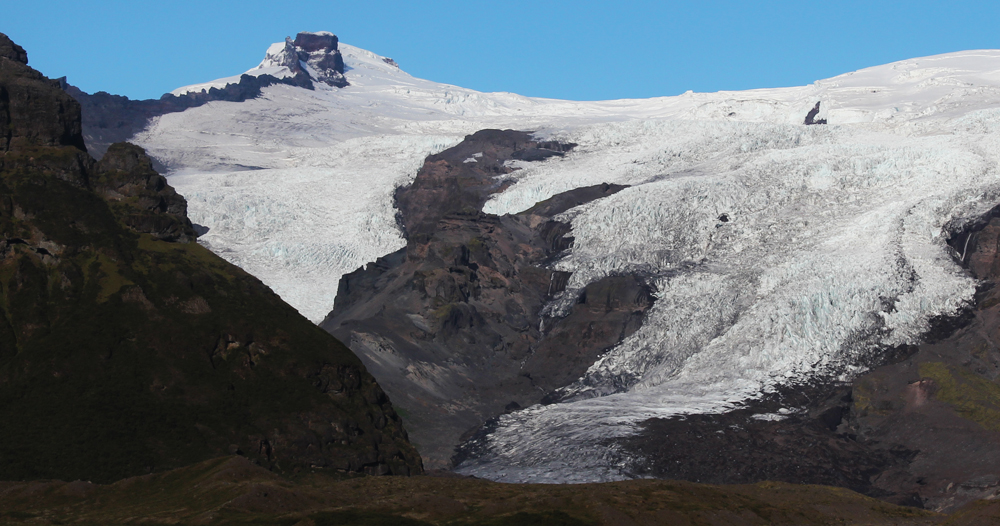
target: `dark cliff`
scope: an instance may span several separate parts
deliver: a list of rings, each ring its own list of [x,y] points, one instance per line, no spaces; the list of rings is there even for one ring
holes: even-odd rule
[[[58,478],[109,481],[235,453],[280,473],[316,470],[404,474],[421,472],[421,463],[387,397],[351,351],[297,313],[258,280],[191,241],[195,235],[186,216],[186,203],[154,170],[140,147],[114,144],[99,164],[84,151],[79,104],[54,82],[28,67],[25,52],[0,34],[0,421],[0,479]]]
[[[495,216],[481,211],[489,195],[507,186],[508,160],[539,160],[564,154],[572,145],[538,142],[525,132],[485,130],[467,137],[460,145],[428,158],[411,185],[397,190],[396,201],[408,246],[342,278],[334,310],[320,326],[349,344],[403,410],[409,430],[429,466],[447,467],[462,436],[503,412],[537,403],[550,393],[578,379],[600,354],[637,330],[652,300],[650,288],[635,276],[613,276],[589,285],[566,317],[552,319],[541,314],[544,305],[565,288],[569,274],[550,269],[548,263],[572,245],[568,225],[552,218],[572,207],[616,193],[622,186],[602,185],[566,192],[517,215]]]

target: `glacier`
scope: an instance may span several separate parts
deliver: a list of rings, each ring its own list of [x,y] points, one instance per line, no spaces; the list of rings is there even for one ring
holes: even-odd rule
[[[681,95],[642,100],[584,102],[531,98],[509,93],[485,93],[414,78],[382,56],[341,43],[350,86],[340,89],[319,85],[312,91],[285,85],[267,86],[262,97],[240,103],[218,102],[159,117],[132,139],[170,169],[167,180],[188,199],[190,218],[209,229],[199,242],[260,278],[308,318],[318,322],[331,310],[340,276],[405,245],[391,201],[395,188],[409,183],[426,156],[457,144],[465,135],[484,128],[516,128],[578,146],[566,156],[518,166],[512,186],[492,197],[483,210],[493,214],[516,213],[560,192],[601,183],[629,184],[629,189],[565,212],[560,219],[571,224],[575,245],[554,267],[572,273],[567,290],[545,309],[558,316],[587,284],[618,272],[642,274],[656,289],[656,301],[641,329],[601,357],[582,378],[561,391],[563,402],[504,414],[479,438],[486,453],[457,467],[459,472],[509,482],[585,482],[629,478],[628,461],[608,440],[628,435],[646,418],[726,410],[778,387],[815,377],[852,378],[870,356],[887,347],[917,342],[933,317],[954,315],[971,302],[977,283],[958,265],[946,237],[1000,203],[1000,50],[978,50],[914,59],[857,71],[801,87]],[[805,126],[804,117],[817,105],[825,125]]]

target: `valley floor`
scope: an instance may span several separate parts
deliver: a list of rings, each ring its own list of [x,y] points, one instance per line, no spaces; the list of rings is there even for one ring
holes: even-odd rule
[[[440,476],[339,478],[331,475],[303,474],[292,480],[281,478],[241,457],[225,457],[162,473],[126,479],[110,485],[96,485],[86,482],[37,481],[0,483],[0,524],[252,524],[318,526],[330,524],[397,525],[481,524],[614,525],[674,524],[679,525],[724,524],[731,525],[788,524],[952,525],[985,524],[1000,520],[1000,503],[979,500],[949,515],[891,505],[841,488],[766,482],[752,485],[717,486],[662,480],[640,480],[593,484],[564,485],[546,484],[501,484],[480,479]]]

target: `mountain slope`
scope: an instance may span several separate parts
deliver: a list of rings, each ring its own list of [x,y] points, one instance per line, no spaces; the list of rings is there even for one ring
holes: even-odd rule
[[[317,469],[403,474],[420,472],[420,462],[387,398],[355,356],[344,346],[300,316],[259,281],[196,244],[184,201],[153,169],[140,147],[115,144],[98,164],[83,149],[79,105],[54,82],[28,67],[25,51],[0,34],[0,281],[0,477],[5,479],[54,478],[105,481],[166,469],[236,452],[279,472]]]
[[[349,87],[311,90],[271,85],[257,98],[239,103],[217,102],[157,119],[135,138],[175,170],[169,179],[190,199],[194,221],[211,229],[202,240],[223,256],[259,274],[312,320],[330,313],[339,277],[406,246],[393,201],[397,189],[413,182],[427,156],[459,144],[468,133],[487,128],[534,130],[533,140],[578,144],[570,153],[536,162],[510,161],[497,176],[504,183],[478,211],[495,216],[518,215],[552,196],[605,183],[629,188],[551,217],[568,226],[573,246],[543,269],[569,274],[564,290],[541,307],[546,316],[565,317],[593,284],[614,276],[636,276],[657,292],[640,328],[596,360],[579,378],[546,398],[554,403],[503,414],[476,439],[476,455],[459,469],[494,479],[529,481],[590,481],[634,477],[642,459],[623,443],[652,418],[682,419],[688,414],[719,414],[743,407],[754,421],[782,421],[803,410],[778,395],[809,383],[844,386],[934,330],[936,321],[958,315],[974,303],[977,280],[961,268],[947,239],[987,213],[1000,200],[996,124],[1000,109],[1000,51],[980,50],[914,59],[855,72],[801,87],[605,102],[556,101],[478,92],[412,78],[374,54],[341,45]],[[842,400],[834,397],[828,410],[843,410]]]
[[[586,485],[518,485],[455,477],[370,477],[341,480],[316,475],[292,480],[281,478],[239,458],[218,458],[164,473],[131,478],[108,485],[53,481],[0,484],[0,519],[6,524],[69,523],[87,525],[118,524],[142,520],[165,523],[229,525],[277,525],[314,524],[318,526],[388,524],[406,526],[452,525],[520,526],[538,524],[559,526],[598,525],[724,524],[733,526],[850,524],[914,526],[984,524],[998,516],[998,504],[987,502],[970,506],[950,518],[925,511],[898,507],[837,488],[766,483],[749,486],[711,486],[681,482],[645,480]]]
[[[574,145],[535,142],[525,132],[484,130],[465,138],[461,144],[428,158],[412,185],[398,189],[396,199],[408,246],[342,278],[335,309],[320,326],[351,345],[405,413],[413,438],[428,466],[447,468],[462,435],[478,427],[497,414],[537,403],[547,394],[576,380],[598,356],[635,332],[651,302],[651,293],[642,281],[629,276],[611,277],[592,284],[569,315],[556,318],[541,315],[543,306],[562,290],[567,274],[547,269],[546,264],[573,242],[565,237],[567,225],[551,218],[568,208],[622,191],[622,186],[601,185],[566,193],[519,215],[497,216],[480,212],[484,201],[505,184],[497,175],[509,173],[508,162],[561,156]]]

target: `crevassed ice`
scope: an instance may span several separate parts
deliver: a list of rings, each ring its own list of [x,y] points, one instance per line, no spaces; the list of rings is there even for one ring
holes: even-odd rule
[[[584,285],[609,274],[634,271],[646,274],[659,292],[642,328],[595,363],[580,380],[563,390],[570,401],[504,416],[486,440],[488,455],[465,463],[458,471],[483,477],[514,482],[596,481],[628,477],[625,460],[607,440],[629,434],[634,424],[650,417],[724,409],[735,400],[756,396],[784,383],[820,375],[851,377],[862,357],[882,346],[916,342],[932,316],[953,314],[973,297],[976,283],[956,265],[945,242],[946,226],[979,215],[1000,200],[997,138],[977,133],[902,136],[864,126],[823,128],[691,122],[656,126],[635,123],[582,129],[572,139],[595,144],[575,157],[524,170],[516,184],[488,204],[494,212],[510,211],[574,185],[617,182],[635,186],[565,214],[573,226],[574,248],[556,267],[573,273],[566,295],[571,300]],[[946,129],[975,129],[989,121],[972,117],[939,124]]]
[[[341,276],[404,246],[405,242],[395,222],[391,196],[395,187],[409,182],[428,151],[442,150],[454,139],[431,136],[385,136],[346,140],[324,148],[309,148],[295,153],[298,166],[215,173],[177,173],[168,179],[188,199],[190,219],[196,223],[210,228],[198,241],[231,262],[263,280],[278,294],[312,321],[319,322],[332,310]],[[363,163],[364,169],[357,169],[355,163]]]
[[[657,297],[642,328],[604,356],[563,393],[572,401],[505,414],[484,441],[486,455],[460,466],[460,471],[498,480],[576,482],[627,477],[627,459],[607,441],[630,433],[635,423],[649,417],[722,410],[782,383],[821,374],[847,376],[858,373],[858,358],[884,345],[914,342],[932,316],[953,313],[972,298],[975,283],[955,265],[943,238],[946,231],[1000,203],[1000,50],[980,50],[914,59],[849,73],[802,87],[683,95],[645,100],[582,102],[530,98],[508,93],[482,93],[411,77],[373,53],[342,44],[350,86],[341,90],[319,85],[314,92],[284,85],[267,87],[260,98],[240,103],[217,102],[159,118],[133,139],[170,167],[169,181],[188,199],[193,221],[211,229],[201,242],[260,278],[309,318],[318,321],[331,309],[340,276],[403,245],[391,203],[394,188],[411,180],[425,156],[458,143],[465,134],[489,127],[532,130],[544,137],[579,143],[566,157],[515,165],[514,184],[486,204],[487,213],[514,213],[565,190],[607,182],[632,185],[629,189],[564,213],[573,228],[574,249],[555,266],[573,272],[567,291],[546,308],[557,315],[592,281],[618,272],[639,272],[655,284]],[[804,115],[818,103],[828,126],[802,126]]]

